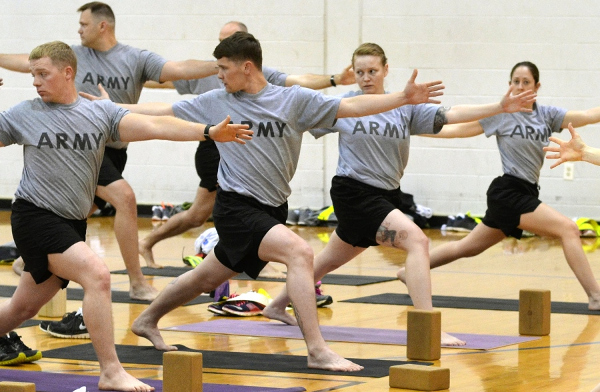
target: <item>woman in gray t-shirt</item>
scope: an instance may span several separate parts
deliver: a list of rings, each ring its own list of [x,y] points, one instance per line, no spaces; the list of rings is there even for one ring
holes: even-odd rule
[[[507,93],[500,103],[481,105],[463,105],[449,108],[431,104],[407,105],[385,112],[362,117],[341,118],[330,128],[310,131],[316,136],[331,132],[339,133],[339,159],[336,174],[332,181],[331,196],[338,224],[327,245],[314,259],[315,281],[349,261],[371,246],[379,245],[402,249],[407,252],[406,263],[410,272],[407,281],[407,287],[415,308],[425,310],[432,310],[431,285],[429,272],[428,239],[420,228],[400,211],[400,181],[408,160],[410,140],[411,135],[430,135],[439,132],[444,124],[474,120],[504,112],[523,110],[533,102],[535,94],[526,92],[520,95],[511,95]],[[358,47],[353,54],[352,61],[355,78],[361,90],[342,94],[343,98],[365,95],[385,95],[384,80],[388,72],[387,58],[382,48],[375,43],[365,43]],[[289,302],[287,297],[279,296],[263,312],[264,316],[286,320],[280,316]],[[462,341],[442,332],[442,345],[465,345]]]
[[[493,180],[487,192],[487,211],[481,223],[462,240],[447,243],[432,250],[430,255],[432,268],[447,264],[460,258],[478,255],[509,235],[520,240],[523,229],[539,235],[560,238],[567,261],[589,298],[589,309],[600,310],[600,286],[596,280],[582,247],[578,226],[572,220],[540,201],[538,181],[544,158],[543,148],[548,146],[551,133],[560,131],[571,123],[574,128],[600,122],[600,107],[582,111],[569,111],[556,107],[533,104],[531,113],[502,114],[475,122],[443,127],[439,137],[467,137],[484,133],[488,137],[495,135],[500,153],[504,175]],[[537,92],[540,86],[538,68],[532,62],[520,62],[511,69],[509,84],[513,87],[513,92],[532,91]]]

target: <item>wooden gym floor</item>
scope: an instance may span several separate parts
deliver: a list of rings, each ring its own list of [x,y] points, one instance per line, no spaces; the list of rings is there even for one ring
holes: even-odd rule
[[[559,314],[551,314],[551,334],[534,341],[487,351],[442,348],[441,359],[434,364],[450,369],[450,391],[589,391],[600,382],[600,311],[598,316]],[[566,264],[560,245],[557,241],[533,237],[519,241],[507,239],[477,257],[461,260],[432,271],[433,294],[438,295],[508,299],[518,299],[520,289],[551,289],[552,301],[587,302],[586,296]],[[334,298],[334,304],[318,310],[321,325],[392,329],[406,329],[407,306],[342,303],[341,300],[382,293],[406,293],[406,287],[397,280],[361,286],[323,285],[323,291]],[[343,374],[321,375],[210,369],[205,369],[203,382],[276,387],[304,387],[308,391],[403,391],[389,388],[387,377],[377,378],[350,377]],[[305,343],[301,340],[162,331],[168,344],[182,344],[191,348],[222,351],[306,355]],[[458,309],[440,309],[442,313],[442,327],[445,332],[518,336],[518,312]],[[351,275],[395,276],[398,267],[404,265],[404,252],[377,247],[368,250],[335,273]],[[112,229],[112,218],[90,218],[88,228],[88,243],[104,259],[111,271],[124,268]],[[194,254],[194,239],[212,224],[208,224],[177,237],[166,240],[155,246],[155,261],[166,266],[183,266],[180,256]],[[342,356],[357,358],[406,360],[406,346],[330,342],[330,346]],[[113,308],[116,344],[149,345],[148,341],[131,334],[130,325],[146,305],[114,303]],[[31,364],[17,366],[12,368],[33,371],[97,374],[97,363],[44,358]],[[26,344],[42,351],[80,343],[84,341],[53,338],[35,326],[17,329]],[[158,326],[166,327],[214,319],[205,304],[179,308],[164,317]],[[321,250],[332,228],[292,227],[294,231],[307,240],[317,253]],[[279,292],[282,283],[233,280],[230,289],[240,294],[253,289],[263,288],[273,297]],[[162,379],[162,368],[158,366],[124,364],[129,371],[138,378]],[[461,238],[466,234],[441,232],[433,229],[425,231],[431,240],[432,247]],[[0,215],[0,244],[12,240],[8,212],[2,211]],[[0,266],[0,277],[3,285],[17,285],[18,279],[9,266]],[[127,276],[112,274],[112,290],[128,290]],[[600,277],[600,250],[589,252],[588,256],[596,277]],[[153,229],[150,218],[139,218],[140,239]],[[154,287],[162,289],[173,279],[166,277],[147,277]],[[81,304],[76,301],[67,301],[67,311],[76,310]],[[593,248],[596,239],[585,239],[585,244]]]

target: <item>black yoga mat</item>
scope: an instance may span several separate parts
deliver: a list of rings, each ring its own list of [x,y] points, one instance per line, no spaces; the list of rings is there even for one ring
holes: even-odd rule
[[[42,320],[31,319],[24,322],[18,327],[16,328],[22,328],[39,325],[42,321]]]
[[[372,276],[347,275],[339,274],[328,274],[321,280],[323,284],[339,285],[358,286],[396,280],[396,277]],[[142,272],[144,275],[155,276],[176,277],[192,269],[189,267],[181,267],[167,266],[163,268],[156,268],[142,267]],[[284,282],[285,278],[268,278],[258,277],[257,281],[271,281]],[[242,273],[233,278],[235,280],[251,280],[253,279],[244,273]],[[127,274],[127,270],[117,270],[115,271],[111,271],[112,274]]]
[[[111,294],[113,303],[121,303],[144,304],[150,304],[151,301],[138,300],[129,298],[129,292],[125,291],[112,291]],[[83,289],[77,288],[67,288],[67,300],[83,300]],[[207,295],[200,295],[193,300],[185,304],[184,306],[199,304],[211,303],[215,300]],[[16,286],[8,286],[2,285],[0,288],[0,297],[11,297],[14,293]]]
[[[370,276],[351,275],[335,274],[328,274],[321,279],[322,284],[327,285],[335,285],[358,286],[384,282],[396,280],[396,277]],[[249,276],[243,273],[232,278],[236,280],[252,280]],[[256,280],[261,281],[285,281],[285,279],[267,278],[258,277]]]
[[[193,269],[190,267],[184,267],[166,266],[163,268],[157,268],[143,267],[141,268],[143,275],[152,276],[177,277]],[[127,270],[124,269],[122,270],[111,271],[111,274],[127,274]]]
[[[362,370],[357,372],[346,372],[342,373],[308,368],[306,356],[271,354],[263,354],[200,350],[194,350],[182,345],[176,345],[180,351],[201,352],[203,356],[203,368],[250,370],[276,372],[320,374],[366,377],[388,377],[390,366],[405,364],[409,363],[414,364],[430,365],[433,363],[409,361],[397,361],[348,358],[352,361],[366,367]],[[151,346],[116,345],[118,357],[122,363],[157,365],[162,365],[162,352]],[[77,360],[98,361],[91,343],[43,351],[44,358],[55,358]]]
[[[519,311],[519,300],[511,299],[480,298],[472,297],[437,296],[432,296],[433,307],[442,308],[475,309],[488,310],[515,311]],[[407,294],[387,293],[374,295],[338,301],[341,302],[379,304],[402,305],[413,306],[412,301]],[[553,301],[551,304],[551,313],[572,314],[595,315],[600,316],[600,311],[588,310],[588,303],[559,302]]]

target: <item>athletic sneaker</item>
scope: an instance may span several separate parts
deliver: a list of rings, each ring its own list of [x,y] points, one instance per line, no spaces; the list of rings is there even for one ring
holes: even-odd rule
[[[66,313],[61,321],[43,322],[40,325],[40,329],[48,333],[53,336],[61,338],[69,338],[86,339],[90,338],[89,334],[84,322],[81,307],[77,311]]]
[[[225,296],[221,296],[218,301],[212,303],[208,306],[208,310],[213,313],[219,315],[225,315],[229,314],[222,309],[229,297]],[[236,295],[234,294],[231,296],[233,297]]]
[[[11,331],[7,336],[7,340],[11,346],[14,351],[20,354],[24,354],[24,357],[22,363],[27,363],[32,362],[38,360],[42,358],[42,352],[37,350],[32,349],[25,345],[21,338],[15,331]]]
[[[333,303],[333,299],[332,297],[328,295],[324,295],[321,289],[321,281],[320,281],[315,285],[316,303],[317,307],[323,307],[332,303]]]
[[[163,217],[163,210],[161,206],[153,206],[152,209],[152,221],[161,221]]]
[[[469,232],[473,230],[477,225],[476,220],[470,216],[460,214],[455,217],[450,216],[448,219],[445,230],[452,231]]]
[[[174,206],[171,204],[165,204],[163,201],[162,206],[162,221],[166,221],[167,220],[171,217]]]
[[[200,264],[203,260],[203,258],[207,255],[202,254],[198,254],[196,255],[186,256],[182,258],[184,264],[185,264],[193,268],[194,268]]]
[[[25,353],[17,351],[13,348],[11,341],[9,339],[9,335],[4,336],[0,336],[0,366],[19,364],[24,362],[26,357]]]
[[[263,305],[248,301],[238,301],[240,302],[227,303],[222,306],[222,311],[232,315],[248,317],[251,316],[261,315],[264,308]]]

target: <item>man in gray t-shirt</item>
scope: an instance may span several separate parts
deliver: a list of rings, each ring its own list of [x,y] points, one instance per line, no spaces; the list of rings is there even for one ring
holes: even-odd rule
[[[71,45],[78,59],[78,70],[75,81],[78,91],[98,95],[98,85],[102,85],[114,102],[133,104],[138,102],[144,83],[149,80],[161,82],[183,79],[195,79],[215,74],[215,62],[194,60],[180,61],[168,61],[154,53],[119,43],[115,34],[115,16],[109,5],[100,2],[86,3],[77,10],[81,13],[79,22],[80,27],[78,32],[81,38],[81,45]],[[128,143],[120,141],[111,141],[107,146],[100,171],[94,204],[90,214],[98,208],[103,208],[108,201],[116,210],[114,230],[130,279],[130,295],[132,299],[153,300],[158,292],[145,279],[141,271],[138,250],[137,206],[133,189],[122,176],[127,158],[126,148]],[[0,55],[0,67],[22,72],[29,72],[28,55]],[[22,265],[22,260],[16,260],[13,266],[17,273]],[[158,267],[154,262],[148,262],[148,267]]]
[[[0,113],[0,147],[16,144],[22,145],[24,160],[23,173],[12,205],[11,222],[13,239],[25,263],[25,267],[13,296],[0,309],[0,338],[35,314],[72,280],[82,286],[84,294],[84,319],[100,365],[99,389],[121,391],[150,391],[155,390],[125,372],[118,359],[115,349],[111,307],[110,273],[104,262],[85,242],[86,220],[93,198],[106,144],[111,141],[130,141],[155,139],[185,141],[205,140],[205,134],[226,141],[243,143],[243,139],[250,139],[247,126],[230,125],[228,116],[208,133],[206,124],[186,122],[172,117],[160,118],[131,113],[109,101],[89,101],[79,97],[74,80],[78,65],[74,51],[65,43],[54,41],[35,48],[30,55],[30,69],[40,98],[24,102]]]
[[[218,44],[214,52],[224,89],[214,90],[190,100],[179,102],[173,105],[156,103],[122,106],[131,110],[155,114],[168,114],[192,121],[215,120],[223,113],[231,113],[233,121],[248,125],[255,132],[253,140],[246,145],[244,150],[232,148],[222,143],[216,143],[221,157],[218,172],[219,187],[213,214],[215,226],[219,235],[219,243],[204,259],[202,263],[169,285],[133,323],[131,331],[148,339],[160,350],[175,350],[163,340],[157,325],[164,315],[200,293],[212,291],[219,285],[243,271],[255,278],[268,261],[280,263],[287,267],[287,286],[298,322],[287,320],[281,320],[301,327],[308,349],[308,367],[338,371],[359,371],[362,367],[341,357],[330,349],[321,336],[315,304],[313,274],[313,252],[308,243],[284,225],[287,215],[287,198],[290,193],[289,183],[297,167],[303,132],[315,127],[331,127],[337,118],[360,116],[387,111],[406,104],[439,103],[431,98],[440,95],[440,82],[418,85],[414,83],[416,71],[403,92],[391,93],[384,96],[360,96],[342,99],[297,86],[285,88],[269,84],[262,73],[262,53],[259,42],[249,33],[237,32]]]
[[[158,227],[139,242],[139,252],[149,265],[154,263],[152,248],[158,242],[182,233],[190,229],[203,225],[212,213],[216,195],[217,183],[217,170],[219,162],[219,153],[213,141],[199,143],[195,156],[195,168],[201,180],[194,200],[190,208],[170,217],[165,223]],[[346,67],[340,74],[328,75],[305,74],[301,75],[289,75],[269,67],[262,66],[262,71],[265,78],[270,84],[287,87],[298,85],[314,89],[320,89],[338,85],[347,85],[355,83],[354,73],[350,71],[350,66]],[[180,94],[189,94],[200,95],[212,90],[224,88],[222,81],[215,75],[204,78],[189,80],[180,80],[169,83],[158,84],[153,82],[145,83],[147,87],[175,88]],[[235,20],[224,24],[219,34],[219,42],[238,31],[248,32],[246,25]],[[268,265],[260,274],[264,277],[272,277],[285,278],[284,274]]]

